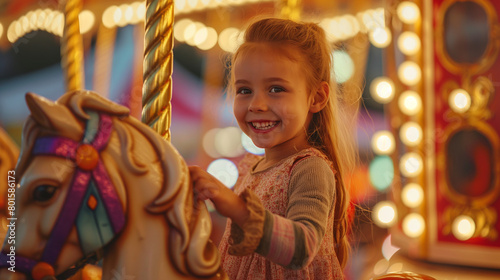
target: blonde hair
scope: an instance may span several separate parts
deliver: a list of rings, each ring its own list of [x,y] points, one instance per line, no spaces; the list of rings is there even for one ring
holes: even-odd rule
[[[326,38],[325,31],[315,23],[301,23],[283,19],[269,18],[259,20],[251,24],[245,31],[244,42],[232,57],[232,66],[237,57],[253,43],[270,43],[285,46],[292,46],[298,49],[303,56],[301,60],[304,64],[306,78],[309,92],[318,88],[321,82],[327,82],[330,88],[329,100],[322,110],[314,114],[307,130],[307,135],[309,144],[323,152],[333,163],[336,172],[336,200],[334,212],[335,226],[334,232],[335,250],[339,261],[342,267],[346,265],[350,250],[347,233],[349,228],[348,214],[347,214],[350,201],[346,183],[346,178],[355,167],[357,158],[357,151],[352,130],[359,103],[359,94],[339,92],[336,84],[333,80],[331,71],[333,64],[331,53],[332,49]],[[234,77],[231,70],[229,85],[230,90],[234,83]]]

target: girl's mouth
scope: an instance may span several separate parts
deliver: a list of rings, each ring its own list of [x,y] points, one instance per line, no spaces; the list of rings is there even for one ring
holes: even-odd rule
[[[263,121],[257,122],[257,121],[255,122],[249,122],[252,127],[257,130],[262,131],[268,130],[276,126],[279,122],[280,121]]]

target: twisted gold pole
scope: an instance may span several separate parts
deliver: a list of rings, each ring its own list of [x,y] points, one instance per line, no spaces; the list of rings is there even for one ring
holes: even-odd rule
[[[172,78],[171,78],[173,67],[173,32],[174,10],[173,0],[147,0],[147,8],[145,28],[145,46],[143,78],[143,94],[142,102],[143,106],[142,117],[142,122],[150,126],[166,139],[170,140],[171,107],[170,102],[172,94]]]
[[[61,42],[61,53],[62,59],[61,63],[65,77],[66,89],[68,91],[76,90],[84,88],[83,55],[83,48],[82,37],[80,33],[79,20],[79,14],[82,8],[82,0],[67,0],[64,5],[64,15],[65,19],[64,30]]]

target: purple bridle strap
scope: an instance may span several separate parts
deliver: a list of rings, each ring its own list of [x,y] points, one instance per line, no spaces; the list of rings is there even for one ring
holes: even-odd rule
[[[83,170],[75,164],[75,172],[70,186],[67,192],[66,199],[48,240],[40,261],[46,262],[52,265],[56,262],[59,255],[74,225],[91,179],[93,180],[101,197],[112,227],[114,233],[116,234],[122,230],[125,224],[125,220],[124,211],[119,198],[101,159],[99,158],[96,166],[91,170]],[[60,137],[43,137],[36,140],[32,153],[34,155],[48,155],[66,158],[73,163],[76,162],[76,152],[79,146],[85,143],[79,143],[71,139]],[[112,121],[110,116],[103,114],[99,114],[99,127],[97,133],[90,144],[98,153],[106,147],[112,131]],[[30,273],[33,267],[38,262],[21,256],[16,256],[16,268],[25,273]],[[3,253],[0,256],[2,267],[9,257]]]

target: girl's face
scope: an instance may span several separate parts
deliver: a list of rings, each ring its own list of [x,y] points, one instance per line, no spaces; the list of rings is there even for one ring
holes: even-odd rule
[[[263,43],[256,43],[251,48],[238,56],[234,64],[234,86],[236,90],[234,104],[234,113],[240,127],[252,140],[256,146],[267,149],[275,149],[286,151],[301,149],[309,146],[306,137],[306,130],[312,116],[310,111],[311,99],[308,90],[304,71],[304,67],[301,63],[301,53],[296,49],[291,47],[287,48]]]

